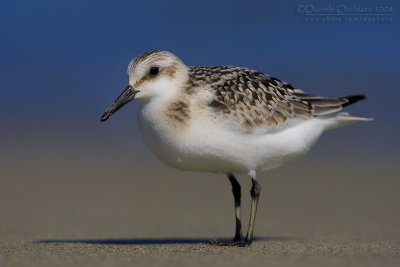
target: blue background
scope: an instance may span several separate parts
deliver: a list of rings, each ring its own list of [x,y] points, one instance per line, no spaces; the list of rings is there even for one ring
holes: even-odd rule
[[[79,157],[84,149],[102,158],[110,148],[116,153],[135,155],[150,155],[141,140],[136,124],[136,104],[131,102],[106,123],[100,124],[99,119],[104,110],[120,93],[127,83],[126,68],[132,58],[150,49],[164,49],[173,52],[188,65],[234,65],[250,67],[293,84],[309,93],[332,97],[353,94],[366,94],[369,99],[348,109],[352,114],[376,118],[374,122],[362,123],[327,133],[309,159],[324,159],[347,158],[352,161],[388,163],[398,161],[399,129],[400,26],[398,13],[399,1],[137,1],[22,1],[0,0],[0,86],[1,134],[2,158],[17,162],[22,157],[58,157],[61,161],[67,153]],[[394,9],[391,22],[306,22],[306,15],[297,11],[299,5],[328,6],[388,6]],[[82,155],[82,162],[88,159]]]

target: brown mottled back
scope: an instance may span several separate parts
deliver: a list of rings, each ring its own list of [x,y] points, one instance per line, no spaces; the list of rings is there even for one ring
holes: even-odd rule
[[[303,91],[277,79],[251,69],[228,66],[193,66],[189,68],[189,80],[187,89],[187,93],[191,94],[199,90],[210,90],[214,96],[209,103],[209,107],[218,114],[234,120],[245,126],[249,130],[253,130],[259,127],[273,127],[280,126],[292,119],[308,119],[314,116],[320,116],[339,111],[348,100],[345,98],[326,99],[321,97],[304,94]]]

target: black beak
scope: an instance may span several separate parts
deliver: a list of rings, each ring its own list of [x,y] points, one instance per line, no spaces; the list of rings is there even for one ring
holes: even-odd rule
[[[140,91],[135,90],[130,84],[126,88],[118,98],[110,105],[102,116],[101,119],[102,122],[105,121],[112,116],[115,112],[121,108],[126,104],[134,99],[135,95]]]

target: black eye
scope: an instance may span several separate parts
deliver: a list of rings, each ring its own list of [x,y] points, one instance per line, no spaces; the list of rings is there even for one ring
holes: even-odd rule
[[[157,67],[151,67],[149,73],[151,76],[154,76],[158,74],[159,72],[159,68]]]

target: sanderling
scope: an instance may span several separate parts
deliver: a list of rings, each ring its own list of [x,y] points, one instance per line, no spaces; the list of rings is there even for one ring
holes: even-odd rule
[[[248,68],[229,66],[187,66],[175,55],[166,51],[152,50],[133,59],[128,67],[129,84],[123,92],[101,117],[101,121],[105,121],[116,111],[135,98],[139,100],[138,123],[141,134],[152,152],[163,162],[172,167],[184,170],[220,173],[226,174],[231,182],[235,205],[236,231],[232,242],[215,242],[216,244],[246,246],[252,243],[255,218],[261,188],[256,178],[256,171],[274,168],[297,158],[306,153],[324,131],[344,125],[370,119],[354,116],[340,111],[346,106],[365,98],[362,94],[335,98],[326,98],[308,94],[297,88],[280,80]],[[251,210],[249,224],[246,238],[242,237],[240,208],[241,188],[233,173],[247,173],[252,180],[251,197]]]

